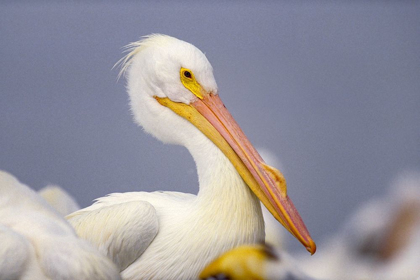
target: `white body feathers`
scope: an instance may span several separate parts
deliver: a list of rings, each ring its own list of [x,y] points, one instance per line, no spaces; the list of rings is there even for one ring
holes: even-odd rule
[[[193,195],[173,192],[135,193],[114,194],[100,199],[93,205],[69,216],[69,221],[76,229],[80,236],[96,243],[99,248],[106,247],[107,239],[100,242],[92,240],[100,240],[105,232],[97,227],[94,236],[91,229],[86,231],[86,227],[90,229],[95,220],[101,220],[105,223],[111,223],[116,220],[123,220],[127,222],[119,225],[123,228],[113,229],[122,231],[133,240],[117,244],[124,247],[108,249],[108,257],[115,259],[112,251],[120,251],[133,256],[132,264],[127,267],[121,266],[123,279],[194,279],[207,263],[222,253],[241,244],[247,244],[259,242],[264,240],[264,225],[259,201],[248,188],[227,158],[208,140],[209,155],[206,166],[196,165],[203,170],[200,177],[200,190],[197,196]],[[151,212],[131,212],[128,208],[140,206],[149,203],[155,211],[147,209]],[[126,246],[127,243],[143,243],[147,248],[130,246]],[[109,213],[103,214],[103,208],[114,207]],[[151,244],[144,244],[144,239],[150,240]],[[142,255],[135,258],[136,253]],[[108,236],[112,239],[117,236]]]

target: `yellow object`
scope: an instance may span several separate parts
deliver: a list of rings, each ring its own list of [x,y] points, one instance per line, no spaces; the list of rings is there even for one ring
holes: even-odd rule
[[[229,251],[209,264],[201,273],[199,277],[201,279],[215,279],[211,277],[222,276],[227,279],[234,280],[261,280],[266,279],[265,272],[266,271],[265,267],[268,259],[277,259],[274,255],[269,253],[266,246],[262,245],[248,245],[246,246],[242,246]]]

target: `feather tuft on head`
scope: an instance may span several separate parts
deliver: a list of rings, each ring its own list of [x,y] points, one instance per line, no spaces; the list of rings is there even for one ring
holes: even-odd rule
[[[123,47],[123,53],[128,53],[119,60],[112,68],[120,67],[120,70],[116,80],[118,80],[126,73],[131,64],[133,57],[141,51],[153,44],[153,45],[157,44],[159,45],[163,44],[173,38],[170,36],[156,33],[151,35],[142,36],[140,40],[130,43]]]

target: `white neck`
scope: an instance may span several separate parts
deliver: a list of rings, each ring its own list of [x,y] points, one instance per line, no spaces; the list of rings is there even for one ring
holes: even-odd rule
[[[249,196],[254,196],[229,160],[214,143],[201,133],[195,130],[194,136],[186,143],[187,150],[188,148],[196,163],[200,189],[199,188],[198,197],[205,200],[207,199],[216,200],[227,196],[232,199],[231,195],[246,194]]]
[[[263,220],[260,203],[258,199],[252,192],[242,179],[232,164],[229,160],[214,143],[201,133],[196,133],[192,139],[186,145],[193,157],[196,163],[200,189],[197,196],[197,204],[205,209],[202,215],[209,215],[218,216],[230,225],[239,224],[243,227],[248,227],[244,230],[254,234],[263,236]]]

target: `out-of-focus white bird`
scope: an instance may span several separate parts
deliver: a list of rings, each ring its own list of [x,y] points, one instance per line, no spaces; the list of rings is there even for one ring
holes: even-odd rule
[[[264,240],[264,227],[259,198],[270,211],[311,253],[315,252],[315,245],[292,202],[287,195],[286,185],[283,175],[276,169],[265,164],[227,110],[219,97],[212,67],[203,53],[191,44],[166,35],[153,35],[130,45],[130,52],[123,61],[123,71],[127,72],[131,110],[137,123],[162,142],[183,145],[190,151],[196,163],[199,180],[199,191],[197,196],[178,192],[139,192],[115,194],[99,199],[91,206],[67,216],[79,235],[95,244],[101,251],[106,253],[121,268],[123,279],[194,279],[207,263],[223,252],[242,244],[258,242]]]
[[[74,212],[80,209],[80,207],[74,198],[62,188],[56,185],[48,185],[37,192],[38,194],[52,206],[56,210],[62,215],[65,216]]]
[[[121,279],[118,270],[112,262],[86,241],[77,237],[74,230],[65,219],[41,198],[37,193],[21,183],[14,177],[6,172],[0,170],[0,279],[37,279],[72,280],[77,279],[116,280]]]
[[[38,262],[35,251],[28,239],[16,232],[10,228],[5,226],[0,223],[0,280],[26,280],[37,279],[35,280],[47,279]]]
[[[401,174],[386,196],[376,199],[365,204],[354,214],[339,233],[332,237],[322,246],[317,255],[310,259],[305,256],[298,257],[300,267],[313,276],[328,279],[418,279],[420,275],[420,173],[410,173]]]
[[[201,273],[199,278],[205,280],[295,280],[312,279],[300,270],[293,258],[285,252],[266,245],[257,245],[244,245],[233,249],[223,254],[208,265]]]

